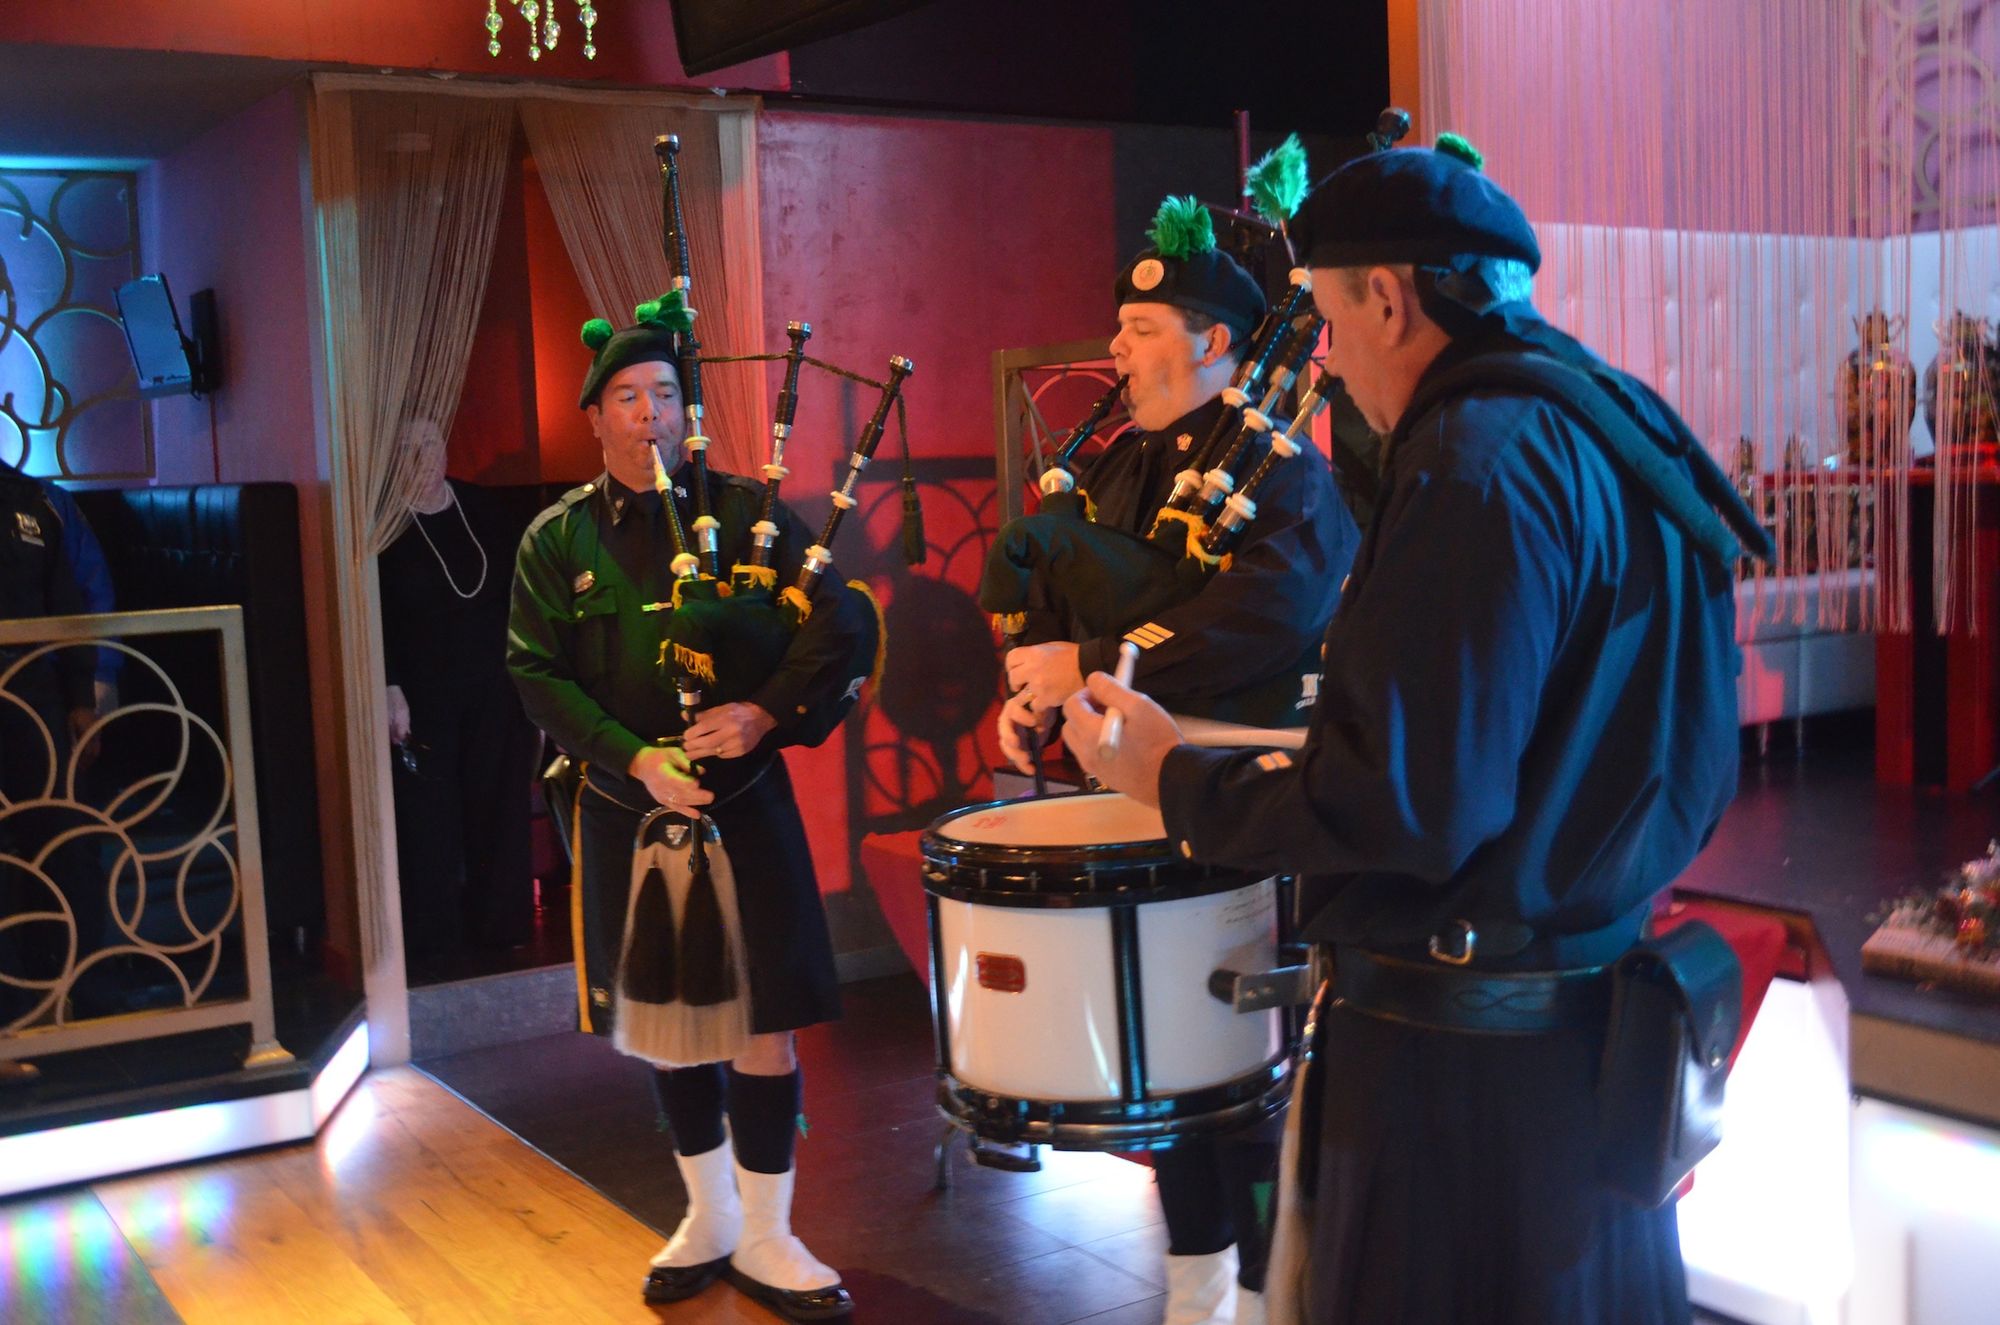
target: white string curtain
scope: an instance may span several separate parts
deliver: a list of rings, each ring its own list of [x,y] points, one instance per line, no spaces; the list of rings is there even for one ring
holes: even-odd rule
[[[715,110],[678,103],[536,98],[519,103],[530,148],[570,258],[593,309],[620,327],[631,321],[633,307],[670,289],[670,271],[662,240],[662,181],[652,143],[660,133],[680,137],[679,169],[690,252],[691,302],[699,314],[696,330],[706,356],[762,352],[761,256],[757,250],[753,109]],[[712,441],[711,464],[733,473],[754,474],[763,462],[768,422],[763,364],[729,364],[703,367],[705,431]]]
[[[2000,0],[1686,0],[1638,7],[1592,0],[1423,0],[1419,13],[1425,129],[1457,129],[1487,153],[1487,170],[1525,205],[1545,248],[1537,302],[1546,316],[1660,389],[1768,512],[1781,552],[1775,573],[1756,572],[1755,614],[1862,629],[1910,629],[1908,500],[1912,471],[1938,488],[1934,562],[1934,608],[1941,629],[1983,629],[1969,594],[1972,450],[1946,407],[1935,440],[1914,408],[1909,378],[1929,364],[1954,309],[1985,318],[2000,312],[2000,243],[1993,230],[2000,165]],[[1890,334],[1849,369],[1866,315],[1879,311]]]
[[[341,669],[350,701],[342,732],[350,774],[364,968],[372,993],[384,979],[400,990],[400,939],[393,891],[393,820],[387,793],[388,758],[374,559],[407,524],[422,462],[421,436],[448,434],[462,389],[487,278],[514,123],[512,104],[503,100],[363,89],[318,79],[311,109],[311,160],[329,387]],[[407,1056],[407,1026],[378,1051],[387,1062]]]
[[[337,394],[335,456],[352,476],[360,524],[346,550],[355,563],[386,548],[407,524],[423,447],[413,442],[430,431],[447,435],[458,407],[490,267],[513,130],[512,109],[504,100],[324,87],[316,91],[315,184],[325,262],[329,352]]]

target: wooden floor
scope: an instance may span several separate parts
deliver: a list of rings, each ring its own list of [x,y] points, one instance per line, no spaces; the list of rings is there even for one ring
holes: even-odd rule
[[[430,1079],[408,1068],[372,1074],[362,1082],[315,1142],[0,1204],[0,1319],[11,1325],[184,1322],[190,1325],[264,1325],[276,1322],[676,1322],[768,1322],[778,1319],[731,1291],[712,1291],[667,1313],[643,1306],[637,1293],[644,1266],[661,1242],[656,1233]]]

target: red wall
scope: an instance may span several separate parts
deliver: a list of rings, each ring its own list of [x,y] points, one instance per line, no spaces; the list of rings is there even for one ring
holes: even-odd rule
[[[496,222],[493,258],[475,332],[470,362],[447,444],[448,473],[484,485],[532,483],[539,479],[535,351],[521,137],[517,131],[514,162],[509,169]]]
[[[931,562],[917,571],[904,567],[898,548],[900,455],[892,428],[861,490],[863,508],[845,524],[834,552],[845,573],[867,579],[892,618],[891,661],[879,698],[820,750],[794,752],[793,764],[825,892],[850,890],[859,835],[920,823],[984,790],[984,771],[997,756],[990,731],[998,678],[991,637],[970,597],[994,523],[992,356],[996,350],[1109,334],[1115,271],[1113,133],[1100,128],[766,110],[758,138],[766,336],[778,348],[786,320],[810,321],[814,355],[878,378],[891,354],[907,354],[917,367],[906,389],[911,448],[922,485]],[[833,470],[874,405],[874,393],[816,373],[804,385],[788,462],[787,500],[811,523],[824,519]],[[885,942],[867,903],[851,896],[829,898],[838,947]]]
[[[824,747],[792,758],[841,949],[887,943],[869,902],[851,888],[860,834],[915,825],[984,792],[998,679],[992,640],[970,596],[994,522],[992,356],[996,350],[1108,334],[1115,269],[1113,140],[1110,129],[767,110],[758,141],[767,339],[780,346],[785,320],[811,320],[815,355],[878,377],[892,353],[908,354],[918,366],[906,392],[913,458],[924,494],[930,564],[908,570],[897,549],[900,454],[893,429],[834,550],[845,573],[867,579],[892,618],[893,652],[879,697]],[[142,219],[150,265],[166,267],[180,291],[215,285],[228,339],[231,385],[216,401],[222,479],[288,478],[323,494],[312,460],[313,410],[304,292],[309,269],[299,182],[300,110],[290,93],[262,105],[146,173]],[[485,481],[570,480],[596,474],[600,463],[572,396],[585,357],[576,330],[590,314],[529,161],[506,197],[479,334],[481,347],[452,438],[453,471]],[[824,519],[833,473],[874,404],[874,392],[815,373],[806,382],[792,448],[788,500],[814,526]],[[210,479],[205,418],[180,400],[159,405],[162,481]],[[308,594],[319,595],[326,578],[308,567]],[[338,772],[322,769],[322,788],[345,786]],[[308,548],[324,545],[325,530],[306,529]],[[307,521],[322,519],[321,501],[306,502]]]
[[[601,452],[576,401],[590,356],[580,340],[581,325],[592,316],[614,316],[614,310],[593,311],[574,271],[553,212],[532,160],[527,163],[524,192],[532,304],[537,417],[542,481],[577,483],[593,477],[603,469]]]
[[[55,4],[0,0],[0,32],[10,42],[238,55],[362,67],[447,70],[466,73],[646,85],[691,85],[682,69],[666,0],[612,0],[599,8],[598,59],[586,62],[572,0],[559,0],[561,36],[557,49],[536,63],[526,57],[525,21],[503,2],[502,56],[488,56],[483,7],[472,0],[201,0],[197,3],[146,3],[142,0],[68,0]],[[786,58],[775,56],[712,72],[699,80],[699,86],[768,90],[788,87]]]

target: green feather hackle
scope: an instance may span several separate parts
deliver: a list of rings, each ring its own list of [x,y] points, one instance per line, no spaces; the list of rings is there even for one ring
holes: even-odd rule
[[[582,325],[581,338],[584,345],[594,353],[600,350],[614,335],[614,328],[610,322],[602,318],[591,318]]]
[[[689,307],[684,290],[676,288],[658,298],[641,304],[635,312],[637,320],[653,324],[676,333],[685,334],[693,328],[696,311]]]
[[[1177,197],[1170,196],[1162,202],[1147,233],[1156,253],[1162,258],[1181,260],[1216,249],[1216,242],[1212,220],[1206,209],[1193,196]]]
[[[1268,152],[1246,172],[1245,187],[1258,214],[1273,225],[1281,225],[1295,214],[1309,191],[1310,185],[1306,152],[1297,135],[1291,133],[1280,145]]]
[[[1435,151],[1460,159],[1475,169],[1482,169],[1484,161],[1483,154],[1461,135],[1448,131],[1439,134],[1435,144]]]

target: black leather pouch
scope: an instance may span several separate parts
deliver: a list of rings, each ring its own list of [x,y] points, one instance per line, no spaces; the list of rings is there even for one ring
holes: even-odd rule
[[[1720,1142],[1725,1076],[1741,1020],[1742,972],[1733,950],[1711,926],[1690,921],[1629,951],[1613,968],[1609,1021],[1598,1086],[1600,1179],[1610,1190],[1649,1209],[1665,1202],[1690,1172]]]

